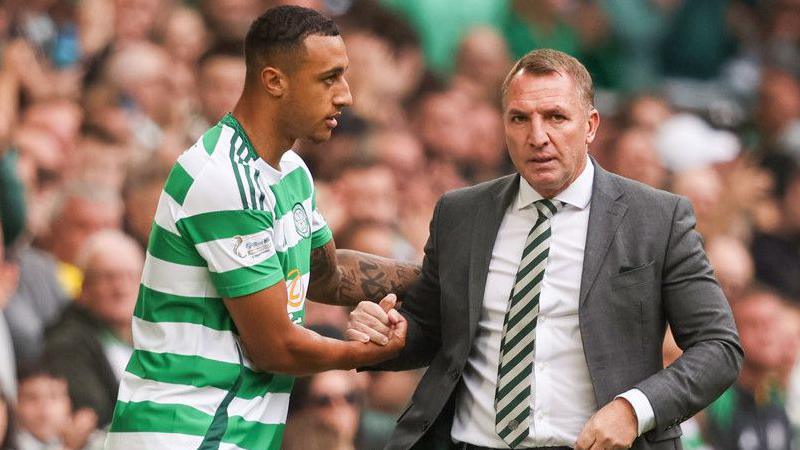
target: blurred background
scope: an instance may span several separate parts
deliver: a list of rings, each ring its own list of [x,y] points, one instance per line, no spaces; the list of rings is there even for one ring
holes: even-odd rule
[[[338,246],[419,262],[434,204],[442,193],[514,171],[506,155],[498,88],[514,60],[533,48],[553,47],[578,57],[593,73],[602,123],[591,153],[605,169],[690,198],[711,262],[733,308],[747,357],[739,381],[712,406],[683,425],[684,449],[789,449],[800,424],[800,76],[800,0],[3,0],[0,4],[0,320],[0,449],[100,449],[113,409],[120,375],[131,352],[130,319],[135,305],[143,254],[160,190],[174,159],[232,107],[241,92],[245,72],[241,43],[251,21],[269,7],[289,3],[316,8],[335,18],[342,31],[351,63],[347,76],[355,100],[328,143],[299,147],[316,178],[318,203],[333,231]],[[377,449],[383,446],[421,375],[417,372],[381,373],[330,372],[297,380],[285,436],[284,449]],[[307,303],[307,325],[328,336],[341,337],[348,310]],[[664,356],[667,365],[681,353],[667,332]]]

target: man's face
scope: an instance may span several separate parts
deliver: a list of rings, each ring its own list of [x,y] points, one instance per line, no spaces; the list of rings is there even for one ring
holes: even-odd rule
[[[81,295],[83,304],[89,308],[95,316],[113,326],[121,326],[129,324],[135,307],[143,263],[141,256],[137,250],[127,246],[106,252],[99,252],[92,257],[86,269],[83,291]]]
[[[753,294],[757,297],[742,299],[740,304],[734,306],[734,316],[739,333],[741,342],[745,355],[744,364],[754,369],[763,371],[776,369],[781,362],[784,344],[781,340],[781,334],[779,328],[775,325],[780,322],[783,313],[783,309],[779,299],[768,293]]]
[[[506,105],[503,118],[507,144],[512,161],[523,178],[542,196],[549,198],[563,191],[584,169],[589,143],[593,142],[599,123],[599,113],[593,108],[582,101],[574,81],[570,78],[559,73],[531,74],[520,72],[510,82],[506,96]]]
[[[297,67],[288,74],[288,91],[282,113],[283,125],[294,139],[308,139],[314,142],[321,142],[329,139],[332,131],[337,125],[337,115],[343,108],[352,104],[352,99],[349,87],[344,75],[349,63],[342,37],[311,35],[304,40],[305,54],[298,57]]]
[[[58,234],[53,244],[53,251],[59,259],[65,262],[74,263],[80,248],[93,233],[105,229],[117,229],[121,226],[122,210],[117,205],[113,205],[102,202],[95,202],[81,198],[72,198],[67,203],[55,229]]]
[[[200,88],[199,93],[204,116],[211,123],[218,121],[223,115],[232,109],[241,93],[245,82],[246,70],[243,58],[228,56],[219,56],[210,59],[204,64],[200,72],[199,83]]]

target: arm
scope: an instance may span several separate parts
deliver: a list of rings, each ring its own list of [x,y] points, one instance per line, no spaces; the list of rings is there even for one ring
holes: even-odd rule
[[[336,369],[347,370],[366,365],[375,364],[396,355],[405,342],[405,326],[401,325],[395,328],[386,346],[380,346],[372,343],[350,342],[340,341],[323,337],[312,331],[296,325],[290,321],[286,311],[287,298],[285,282],[281,281],[272,286],[252,294],[224,300],[238,330],[241,340],[250,359],[260,370],[295,375],[303,375]]]
[[[390,293],[395,293],[402,300],[412,283],[419,277],[421,267],[417,264],[398,261],[352,250],[336,249],[334,241],[330,240],[327,244],[312,250],[308,297],[314,301],[337,305],[354,306],[363,300],[377,302]]]
[[[714,278],[712,269],[703,250],[700,235],[694,230],[695,220],[691,205],[682,197],[675,206],[672,228],[666,252],[662,277],[662,306],[678,345],[685,352],[673,364],[644,380],[635,387],[646,395],[654,409],[656,430],[666,430],[681,422],[709,404],[734,382],[740,369],[743,355],[729,305]]]
[[[407,343],[398,356],[386,362],[370,368],[376,370],[407,370],[427,366],[438,351],[441,345],[441,320],[440,309],[441,289],[439,279],[439,256],[437,248],[437,235],[444,197],[437,203],[430,225],[429,236],[425,246],[425,252],[419,280],[411,286],[399,311],[407,323]],[[363,301],[351,314],[347,332],[348,337],[358,339],[369,338],[377,341],[374,337],[384,333],[396,322],[383,310]],[[383,300],[381,306],[385,305]]]

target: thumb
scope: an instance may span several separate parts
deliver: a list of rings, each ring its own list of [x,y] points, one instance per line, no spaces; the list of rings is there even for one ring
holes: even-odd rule
[[[394,308],[395,304],[396,304],[397,298],[395,294],[389,294],[383,298],[379,303],[379,305],[383,311],[387,313]]]
[[[396,315],[399,316],[399,319],[394,325],[392,332],[395,336],[400,338],[405,339],[407,331],[408,324],[405,318],[404,318],[399,314]]]

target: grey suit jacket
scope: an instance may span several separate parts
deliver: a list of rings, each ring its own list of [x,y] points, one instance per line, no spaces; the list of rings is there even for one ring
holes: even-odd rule
[[[597,402],[601,407],[623,392],[636,386],[647,396],[655,412],[656,427],[635,441],[633,449],[681,449],[679,424],[711,402],[736,380],[743,356],[729,306],[714,277],[696,230],[693,211],[688,200],[612,174],[596,165],[579,300],[579,320],[585,355]],[[408,320],[407,346],[396,359],[376,367],[381,370],[401,370],[429,366],[406,411],[402,414],[387,449],[414,449],[431,450],[449,448],[455,394],[473,342],[481,309],[493,244],[506,209],[518,193],[519,178],[516,174],[446,194],[438,201],[430,226],[421,278],[406,295],[400,311]],[[662,363],[662,341],[668,323],[685,354],[665,370]]]

